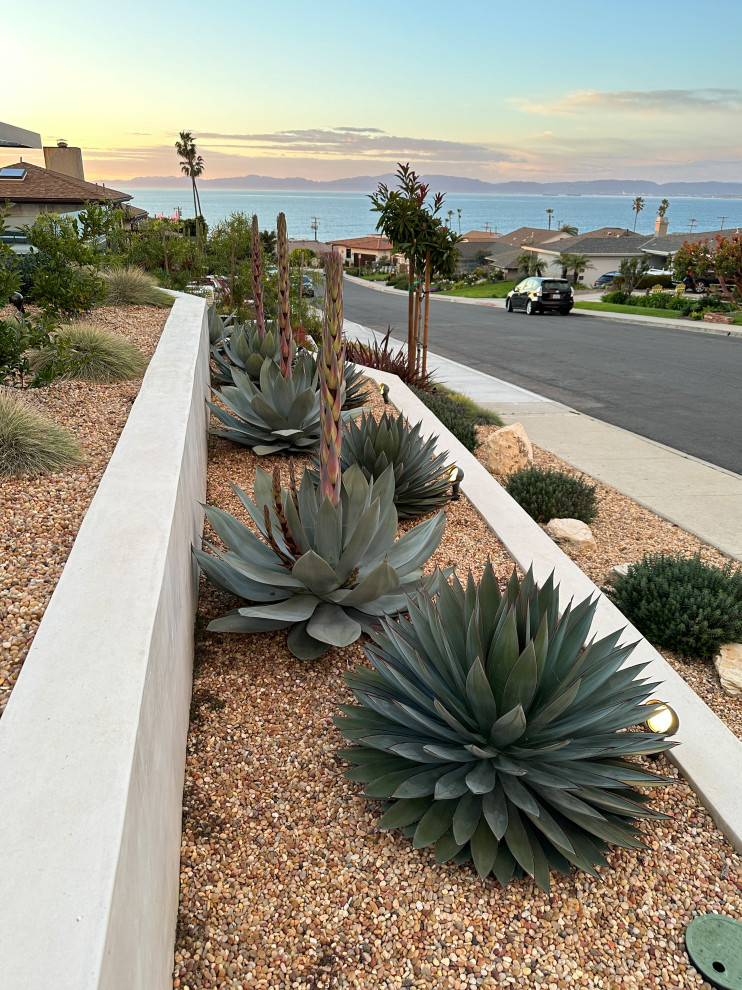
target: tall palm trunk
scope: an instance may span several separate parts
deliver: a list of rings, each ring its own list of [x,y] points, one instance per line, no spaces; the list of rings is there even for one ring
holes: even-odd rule
[[[414,311],[414,300],[413,296],[414,288],[414,262],[412,258],[409,259],[409,280],[408,303],[408,369],[411,374],[414,368],[415,352],[414,340],[415,336]]]

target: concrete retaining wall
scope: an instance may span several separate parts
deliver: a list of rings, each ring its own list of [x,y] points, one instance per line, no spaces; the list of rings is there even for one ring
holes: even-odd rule
[[[194,619],[198,582],[189,549],[200,540],[203,518],[198,502],[205,499],[207,446],[208,336],[205,301],[186,296],[177,299],[124,430],[86,516],[0,723],[0,984],[4,990],[36,990],[45,985],[61,990],[153,990],[169,987],[178,896],[182,793],[191,688]]]

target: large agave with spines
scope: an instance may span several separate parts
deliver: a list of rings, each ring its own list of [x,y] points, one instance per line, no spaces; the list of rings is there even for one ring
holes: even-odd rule
[[[211,351],[215,379],[219,384],[234,385],[232,370],[236,368],[246,374],[254,381],[259,381],[263,362],[269,358],[279,365],[281,353],[277,334],[270,324],[261,338],[256,325],[236,323],[217,344],[212,344]]]
[[[606,846],[641,847],[635,819],[668,817],[647,807],[648,797],[632,788],[671,782],[646,770],[630,757],[667,750],[673,742],[645,731],[623,731],[645,721],[657,708],[645,702],[657,684],[639,678],[646,664],[623,667],[634,646],[618,646],[622,631],[586,643],[598,599],[567,607],[560,619],[553,576],[539,589],[530,571],[520,583],[515,572],[503,596],[489,563],[479,584],[438,581],[436,595],[421,592],[401,621],[385,620],[366,654],[374,669],[359,666],[345,676],[360,705],[344,705],[335,725],[355,745],[341,754],[355,766],[345,776],[365,783],[365,796],[386,802],[380,828],[401,828],[417,848],[433,845],[437,862],[472,860],[481,878],[493,874],[504,887],[515,876],[529,875],[547,891],[552,868],[567,875],[573,865],[595,876],[595,865],[605,865]]]
[[[344,424],[343,432],[341,462],[343,471],[353,463],[359,465],[367,478],[378,477],[389,465],[393,468],[395,480],[395,505],[400,518],[413,517],[437,510],[446,504],[451,495],[450,466],[446,466],[447,452],[436,454],[436,437],[425,439],[421,436],[422,423],[411,427],[403,413],[396,417],[386,412],[377,420],[369,413],[364,413],[358,422],[351,420]]]
[[[270,358],[263,361],[258,384],[254,383],[247,374],[234,367],[231,374],[235,385],[223,387],[219,394],[228,410],[213,403],[206,403],[224,427],[210,430],[213,434],[252,448],[257,455],[297,452],[309,452],[318,446],[321,431],[318,374],[316,364],[309,354],[298,357],[291,378],[285,379],[278,364]],[[350,416],[352,412],[348,411],[343,416]]]
[[[410,595],[424,585],[421,569],[440,543],[445,520],[442,512],[396,539],[397,517],[393,502],[394,481],[391,469],[370,483],[357,466],[343,473],[337,507],[328,496],[323,496],[306,471],[297,490],[293,475],[288,489],[282,488],[277,467],[272,476],[258,467],[254,487],[255,502],[237,486],[232,486],[261,536],[224,510],[206,505],[206,517],[227,548],[225,552],[208,543],[208,551],[193,551],[205,575],[217,587],[244,598],[249,603],[210,623],[209,629],[222,632],[250,632],[289,629],[287,644],[293,655],[307,660],[320,656],[332,646],[343,647],[355,641],[381,614],[397,614],[407,608]]]

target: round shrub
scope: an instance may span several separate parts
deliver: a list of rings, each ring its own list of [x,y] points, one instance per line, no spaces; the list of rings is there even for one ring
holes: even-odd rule
[[[604,294],[601,298],[603,302],[611,304],[622,305],[626,303],[629,298],[629,294],[621,290],[615,290]]]
[[[72,435],[57,424],[44,416],[12,388],[0,388],[0,476],[9,477],[36,475],[60,470],[68,465],[85,461],[84,453]]]
[[[625,576],[619,578],[606,593],[621,611],[651,643],[690,657],[710,659],[723,644],[742,639],[742,570],[732,571],[731,562],[721,568],[704,563],[699,556],[687,557],[680,555],[646,554],[640,563],[632,565]]]
[[[141,376],[146,366],[146,360],[136,347],[122,335],[105,330],[93,324],[77,323],[64,328],[60,341],[65,351],[64,355],[68,369],[61,377],[99,383],[105,383],[135,379]],[[52,348],[31,352],[29,359],[33,370],[39,371],[50,361],[58,359],[58,348]]]
[[[597,514],[596,486],[590,485],[582,479],[557,470],[529,467],[512,473],[507,479],[505,485],[506,491],[537,522],[546,523],[555,518],[567,518],[576,519],[588,524],[592,522]]]
[[[100,274],[105,279],[105,304],[111,306],[142,305],[153,305],[163,307],[171,307],[174,301],[173,297],[159,288],[154,277],[139,266],[133,265],[116,265],[102,270]]]

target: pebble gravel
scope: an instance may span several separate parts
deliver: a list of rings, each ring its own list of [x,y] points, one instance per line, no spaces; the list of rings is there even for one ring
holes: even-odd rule
[[[110,384],[95,384],[74,381],[53,383],[50,387],[25,391],[25,398],[41,411],[74,434],[86,453],[86,463],[34,478],[0,479],[0,714],[4,709],[38,626],[67,559],[78,530],[122,430],[140,386],[141,379]],[[105,307],[86,315],[86,322],[94,322],[108,330],[119,332],[132,342],[150,359],[170,311],[143,307],[113,308]],[[0,310],[0,316],[14,314],[15,310]]]
[[[364,659],[361,642],[312,662],[298,661],[287,652],[284,632],[242,636],[207,632],[208,621],[237,605],[237,600],[202,582],[196,630],[196,658],[184,797],[180,902],[173,983],[176,990],[203,988],[285,988],[291,990],[486,988],[515,986],[549,990],[561,988],[708,988],[684,951],[684,929],[695,915],[712,910],[742,918],[742,863],[691,790],[662,757],[656,765],[675,782],[654,792],[654,805],[672,817],[668,822],[642,823],[647,849],[612,851],[598,881],[576,871],[568,879],[554,875],[549,895],[525,879],[503,890],[495,880],[481,881],[470,866],[437,865],[428,850],[416,850],[398,832],[378,832],[379,804],[363,799],[360,785],[344,780],[345,762],[335,754],[345,744],[331,722],[338,704],[352,699],[342,677],[347,668]],[[450,506],[445,536],[433,563],[480,571],[487,555],[504,581],[512,567],[503,547],[464,498]],[[249,451],[212,438],[208,501],[238,513],[229,478],[249,490],[257,459]],[[625,552],[634,553],[633,528]]]

